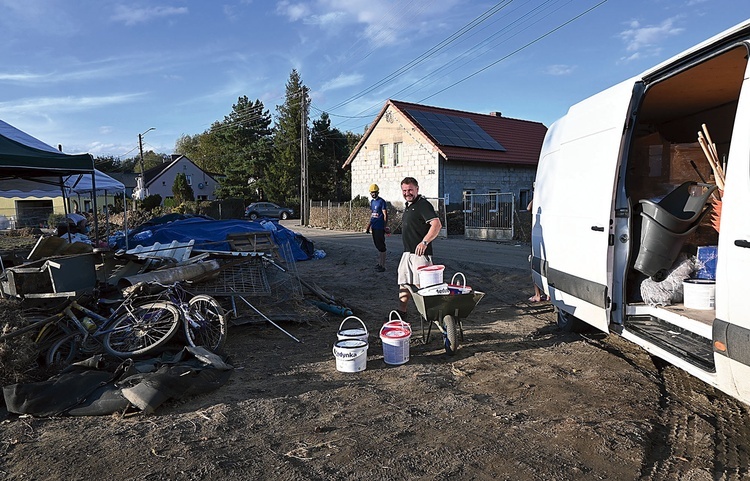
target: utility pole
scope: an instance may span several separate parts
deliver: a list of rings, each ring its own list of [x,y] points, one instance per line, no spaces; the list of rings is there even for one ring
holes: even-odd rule
[[[141,195],[143,198],[139,200],[143,200],[146,196],[145,187],[145,167],[144,160],[143,143],[142,139],[145,134],[152,130],[155,130],[155,128],[150,128],[142,133],[138,135],[140,156],[141,178]]]
[[[305,226],[309,224],[309,194],[308,190],[309,184],[308,167],[307,136],[307,102],[306,100],[307,88],[302,86],[301,111],[301,175],[300,198],[300,225]]]

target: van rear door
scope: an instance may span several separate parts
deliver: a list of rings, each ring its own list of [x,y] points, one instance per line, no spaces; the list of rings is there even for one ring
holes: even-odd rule
[[[614,197],[621,149],[635,84],[635,78],[608,89],[571,107],[567,115],[551,127],[544,145],[537,173],[534,201],[534,227],[532,231],[532,251],[534,258],[532,265],[546,283],[553,302],[557,307],[603,331],[608,332],[612,281],[612,245]]]

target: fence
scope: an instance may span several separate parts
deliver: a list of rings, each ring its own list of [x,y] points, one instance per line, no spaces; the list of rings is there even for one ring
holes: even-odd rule
[[[513,193],[493,193],[489,194],[465,194],[463,200],[464,224],[465,237],[470,239],[491,240],[510,240],[514,238],[515,232],[515,201]]]
[[[370,210],[369,206],[354,205],[353,201],[342,202],[326,201],[310,201],[310,218],[308,224],[312,227],[319,227],[334,230],[357,231],[366,229],[370,216]],[[439,235],[447,238],[447,215],[444,198],[427,198],[438,213],[443,226]],[[400,233],[403,212],[389,205],[388,210],[388,224],[393,233]]]

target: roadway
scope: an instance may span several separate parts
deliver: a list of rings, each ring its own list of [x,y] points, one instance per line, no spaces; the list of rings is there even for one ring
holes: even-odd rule
[[[475,263],[481,263],[485,265],[506,268],[529,269],[528,257],[530,253],[530,246],[526,244],[517,242],[480,241],[466,239],[462,236],[451,235],[447,238],[439,238],[433,243],[434,255],[436,264],[449,260],[458,262]],[[336,231],[326,229],[301,226],[298,219],[290,219],[279,222],[285,227],[304,236],[314,243],[318,240],[323,240],[361,249],[374,248],[371,235],[363,232]],[[388,249],[393,252],[401,252],[402,248],[401,236],[395,234],[386,238]]]

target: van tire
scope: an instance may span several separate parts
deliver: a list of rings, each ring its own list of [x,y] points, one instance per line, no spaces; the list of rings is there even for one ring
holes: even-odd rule
[[[559,329],[564,332],[571,333],[583,333],[588,331],[592,328],[588,324],[569,313],[560,309],[557,309],[557,324]]]

